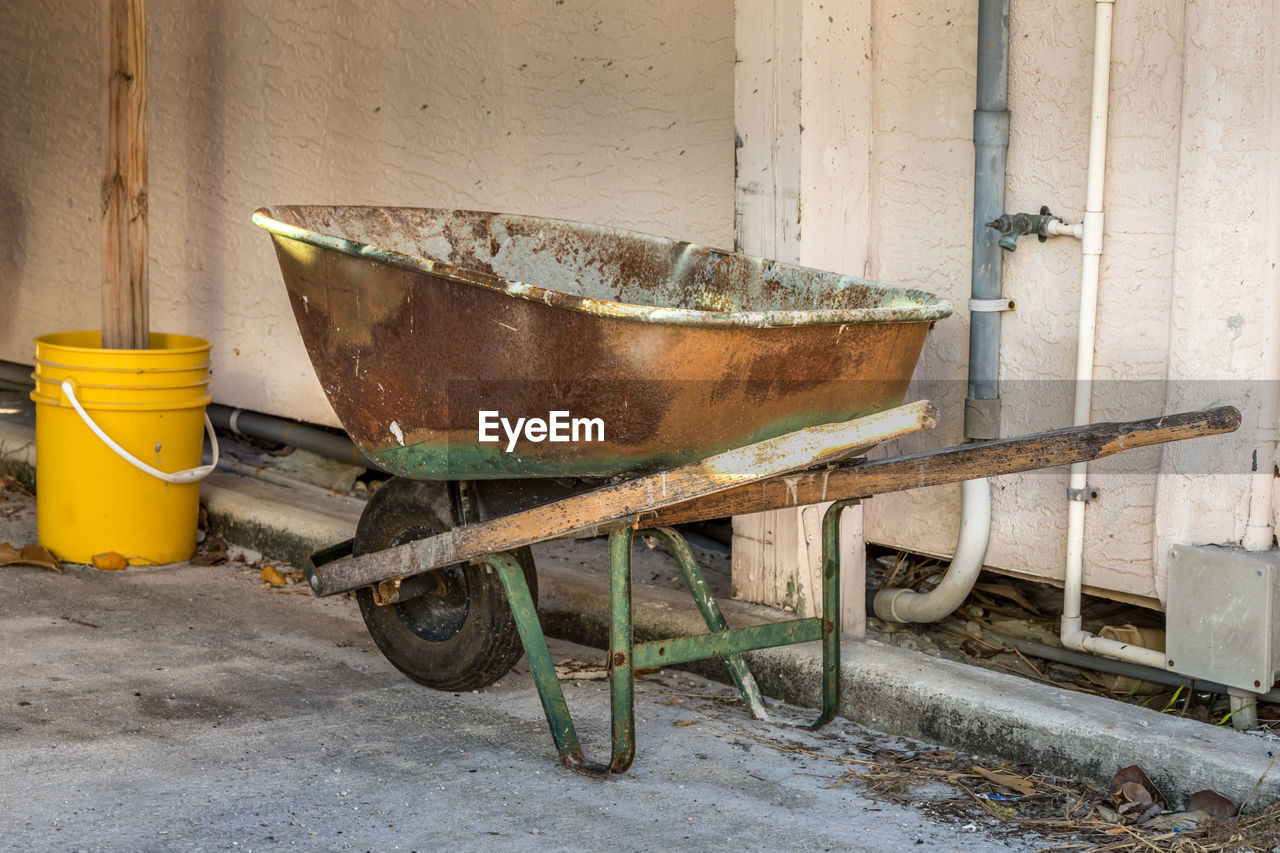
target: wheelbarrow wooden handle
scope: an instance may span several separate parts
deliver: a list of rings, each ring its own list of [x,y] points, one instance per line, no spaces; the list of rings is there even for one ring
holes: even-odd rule
[[[1095,460],[1142,447],[1233,432],[1238,428],[1242,417],[1235,407],[1226,406],[1127,422],[1103,422],[1030,435],[970,444],[878,460],[860,460],[821,471],[810,471],[798,476],[759,482],[665,508],[646,521],[651,526],[664,526],[854,497],[864,498],[891,492]],[[608,527],[596,532],[607,533]]]
[[[563,536],[641,515],[651,516],[655,510],[813,466],[829,463],[878,443],[931,428],[937,423],[934,407],[927,401],[920,401],[849,421],[815,426],[728,451],[671,470],[635,477],[535,508],[449,530],[432,537],[371,554],[337,560],[310,571],[311,588],[318,596],[338,593]]]

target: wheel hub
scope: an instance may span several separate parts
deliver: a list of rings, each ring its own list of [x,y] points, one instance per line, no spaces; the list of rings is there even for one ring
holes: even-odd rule
[[[456,635],[465,623],[469,608],[468,586],[465,575],[460,566],[448,566],[412,579],[416,594],[391,606],[402,623],[418,637],[429,642],[444,642]],[[436,532],[429,527],[416,525],[400,532],[392,541],[391,548],[431,536]]]
[[[469,609],[468,585],[464,573],[460,566],[451,566],[428,573],[421,578],[426,587],[425,592],[408,600],[391,605],[404,625],[417,636],[429,642],[444,642],[457,634],[465,623]]]

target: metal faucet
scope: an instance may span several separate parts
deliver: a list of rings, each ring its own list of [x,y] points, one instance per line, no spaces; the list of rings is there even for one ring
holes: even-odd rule
[[[1011,252],[1016,250],[1016,242],[1018,238],[1025,235],[1036,234],[1040,242],[1045,242],[1049,236],[1064,233],[1063,229],[1054,226],[1062,222],[1058,217],[1052,214],[1047,206],[1041,206],[1039,215],[1025,213],[1003,214],[997,219],[985,224],[989,227],[997,229],[1001,234],[998,244],[1004,249]]]

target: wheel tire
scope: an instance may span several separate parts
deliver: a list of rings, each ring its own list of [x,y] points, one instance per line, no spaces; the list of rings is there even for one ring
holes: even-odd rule
[[[488,686],[506,674],[523,655],[523,645],[499,575],[487,565],[467,563],[447,567],[420,575],[436,585],[431,591],[410,600],[390,605],[376,605],[371,586],[357,590],[357,598],[367,629],[381,652],[404,674],[427,687],[447,691],[474,690]],[[382,550],[443,532],[452,526],[441,519],[450,517],[447,489],[444,484],[395,478],[373,494],[358,523],[353,550],[357,555]],[[532,553],[526,546],[511,552],[523,570],[535,603],[537,599],[537,579]]]

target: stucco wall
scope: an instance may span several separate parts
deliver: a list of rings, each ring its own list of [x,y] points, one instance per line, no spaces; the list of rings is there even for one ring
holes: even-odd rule
[[[1091,466],[1090,482],[1102,490],[1086,513],[1086,585],[1154,601],[1163,598],[1165,553],[1172,542],[1238,542],[1243,533],[1251,452],[1262,395],[1277,393],[1273,366],[1263,355],[1276,329],[1277,132],[1276,8],[1272,0],[1237,3],[1168,0],[1157,3],[1116,3],[1105,202],[1106,224],[1099,304],[1093,420],[1124,420],[1224,401],[1241,407],[1246,421],[1237,435],[1202,444],[1147,450]],[[871,276],[938,291],[954,300],[958,316],[936,328],[917,375],[926,379],[964,379],[971,191],[974,27],[972,3],[916,4],[913,12],[878,5],[873,29],[877,70],[872,155],[875,176]],[[1019,0],[1011,16],[1010,109],[1012,116],[1006,210],[1035,213],[1043,203],[1068,221],[1080,222],[1085,191],[1094,4]],[[1061,237],[1042,245],[1025,237],[1005,261],[1004,292],[1018,303],[1003,322],[1001,435],[1009,436],[1070,425],[1080,269],[1079,242]],[[989,565],[1060,579],[1065,555],[1065,470],[996,478]],[[914,550],[949,554],[959,520],[957,486],[877,498],[865,509],[868,538]],[[945,445],[961,441],[963,381],[927,386],[940,400],[944,421],[934,434],[903,445]],[[920,208],[927,204],[930,227],[921,230]]]
[[[214,343],[213,395],[220,402],[313,421],[335,423],[298,337],[267,236],[248,222],[254,207],[270,203],[394,204],[503,210],[615,224],[728,247],[732,243],[733,119],[733,3],[630,2],[626,0],[452,0],[344,3],[151,2],[147,5],[152,328],[202,335]],[[0,150],[4,151],[0,179],[0,358],[29,362],[34,334],[99,326],[101,134],[102,116],[97,3],[4,1],[0,42]]]

